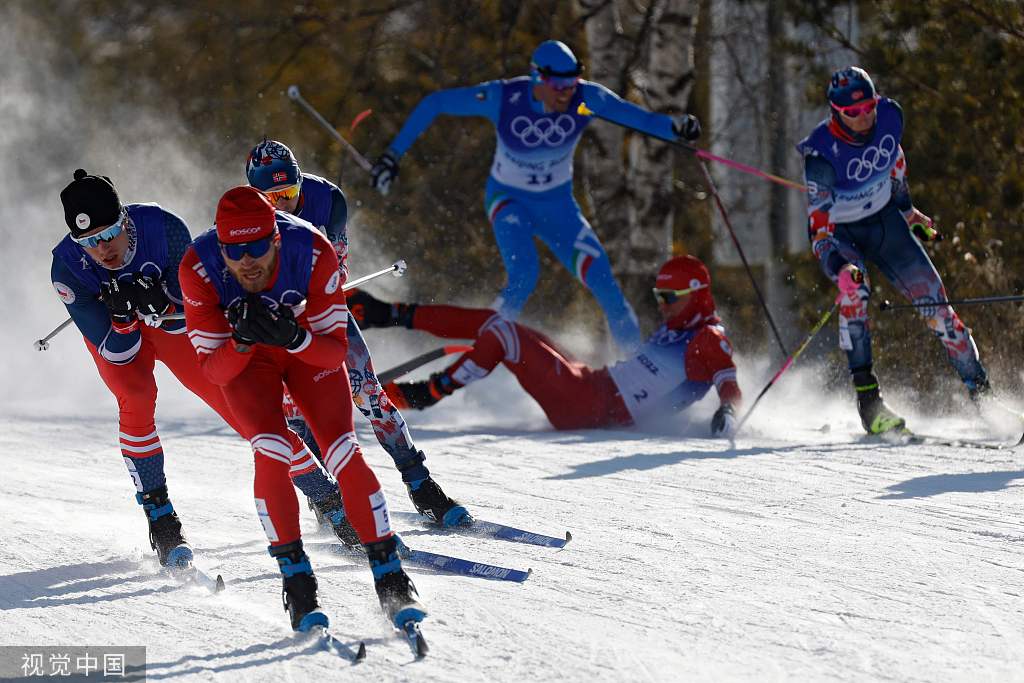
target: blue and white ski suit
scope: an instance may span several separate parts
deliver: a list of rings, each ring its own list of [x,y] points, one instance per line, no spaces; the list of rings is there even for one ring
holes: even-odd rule
[[[535,287],[540,270],[534,235],[549,246],[561,263],[589,288],[606,314],[613,337],[622,349],[634,349],[642,342],[637,318],[615,279],[603,246],[572,195],[573,155],[580,136],[591,119],[576,112],[579,104],[584,102],[594,113],[667,140],[676,140],[671,117],[647,111],[624,100],[599,84],[581,80],[566,113],[544,112],[543,105],[532,97],[532,77],[526,76],[431,93],[418,104],[388,149],[399,159],[439,114],[487,117],[497,129],[497,146],[486,188],[485,205],[507,272],[507,284],[493,307],[507,318],[516,319]]]

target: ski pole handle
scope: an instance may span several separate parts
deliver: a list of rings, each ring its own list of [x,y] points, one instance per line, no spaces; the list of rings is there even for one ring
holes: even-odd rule
[[[68,317],[67,319],[55,328],[47,335],[43,338],[37,340],[32,344],[36,351],[44,351],[49,349],[49,341],[58,334],[70,324],[72,323],[72,318]]]
[[[297,85],[290,85],[287,90],[287,96],[302,107],[305,111],[322,125],[349,153],[360,167],[368,173],[372,170],[372,165],[353,145],[338,132],[336,128],[315,109],[308,101],[303,98]]]

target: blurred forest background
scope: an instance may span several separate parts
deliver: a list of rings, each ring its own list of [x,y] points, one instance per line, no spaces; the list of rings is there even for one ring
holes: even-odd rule
[[[744,161],[793,178],[797,140],[783,124],[795,105],[772,95],[785,89],[799,93],[799,107],[824,116],[827,75],[842,64],[821,59],[821,45],[838,46],[872,74],[882,93],[901,102],[908,122],[904,141],[915,205],[935,218],[946,240],[928,248],[953,297],[1018,293],[1023,286],[1024,245],[1018,239],[1024,202],[1024,5],[1004,0],[887,0],[875,2],[808,0],[581,0],[571,1],[353,0],[141,2],[137,0],[12,0],[0,9],[5,26],[18,35],[19,80],[37,89],[32,111],[20,111],[21,118],[38,117],[39,125],[8,144],[39,190],[59,209],[57,194],[80,164],[134,190],[124,200],[161,200],[170,210],[181,210],[165,196],[186,192],[209,209],[190,225],[195,235],[211,224],[217,196],[243,180],[247,151],[266,134],[291,146],[303,169],[341,182],[353,211],[354,275],[405,256],[412,296],[420,300],[487,305],[504,283],[504,273],[483,208],[483,187],[494,150],[493,128],[483,119],[440,117],[403,158],[400,181],[386,199],[369,190],[368,177],[321,127],[284,95],[296,83],[306,99],[371,160],[383,150],[420,98],[431,91],[528,73],[530,53],[542,39],[557,38],[573,47],[590,78],[649,108],[667,113],[694,112],[705,124],[704,147],[725,135],[711,123],[755,105],[760,124],[771,145]],[[631,300],[649,325],[655,315],[649,291],[652,275],[670,251],[695,253],[710,263],[718,301],[742,354],[778,353],[744,272],[719,254],[730,251],[694,156],[599,123],[590,126],[577,156],[576,194],[602,239]],[[748,252],[791,350],[834,296],[804,241],[797,249],[786,235],[803,234],[802,212],[775,210],[784,202],[803,202],[798,193],[783,189],[767,210],[733,216],[739,234],[769,245]],[[915,315],[873,310],[877,363],[882,375],[934,396],[958,392],[941,349]],[[557,333],[571,323],[603,335],[603,318],[587,292],[543,250],[542,279],[524,314],[527,321]],[[1016,359],[1024,333],[1019,305],[961,308],[963,320],[973,328],[996,385],[1020,393]],[[102,169],[60,136],[73,123],[80,139],[128,130],[142,117],[166,122],[154,137],[124,136],[133,146],[104,145],[126,164]],[[714,52],[733,58],[731,81],[749,95],[712,117]],[[193,172],[175,164],[148,178],[128,177],[131,158],[178,148],[192,160]],[[740,180],[733,171],[714,168],[728,208]],[[74,109],[62,122],[45,116],[73,91]],[[845,384],[845,361],[831,342],[833,378]],[[0,80],[0,109],[10,121],[12,90]],[[898,296],[877,276],[875,302]],[[730,12],[746,12],[757,20],[740,26],[729,21]],[[760,56],[743,51],[753,40],[767,45]],[[374,113],[351,130],[352,121],[367,108]],[[731,149],[743,148],[743,131],[733,134]]]

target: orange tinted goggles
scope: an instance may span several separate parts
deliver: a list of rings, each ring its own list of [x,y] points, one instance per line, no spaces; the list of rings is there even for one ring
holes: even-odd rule
[[[295,199],[300,193],[300,186],[296,184],[279,190],[268,191],[264,192],[272,203],[276,203],[280,200],[284,200],[289,201]]]

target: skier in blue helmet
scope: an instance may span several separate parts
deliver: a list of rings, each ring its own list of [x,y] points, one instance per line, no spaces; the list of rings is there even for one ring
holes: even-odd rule
[[[471,524],[472,517],[461,503],[449,497],[431,475],[425,463],[426,455],[416,445],[401,412],[388,398],[376,375],[371,356],[354,315],[350,315],[347,324],[348,349],[345,364],[349,377],[355,405],[372,426],[379,443],[392,458],[406,485],[412,502],[419,512],[440,525],[450,527]],[[302,172],[291,150],[281,142],[264,138],[250,153],[246,162],[246,175],[250,185],[264,192],[278,211],[290,213],[311,223],[328,237],[335,249],[343,284],[348,274],[347,200],[341,189],[333,183],[317,175]],[[285,414],[290,428],[301,437],[319,459],[320,450],[304,418],[286,391],[285,396]],[[348,522],[336,513],[325,521],[318,507],[317,513],[322,522],[329,521],[342,540],[354,541],[358,539]],[[349,304],[354,314],[359,312],[357,290],[349,295]]]
[[[430,93],[420,102],[371,171],[373,187],[386,195],[398,176],[400,158],[440,114],[486,117],[496,126],[497,145],[485,193],[485,208],[507,271],[507,284],[492,307],[508,319],[516,319],[536,285],[539,275],[539,258],[533,237],[539,237],[566,268],[587,286],[604,311],[614,338],[622,351],[637,348],[641,340],[637,318],[613,276],[607,253],[573,197],[573,152],[590,118],[577,112],[581,102],[597,114],[666,140],[695,140],[700,134],[700,124],[692,114],[674,117],[647,111],[624,100],[603,86],[579,78],[584,68],[567,45],[550,39],[540,44],[532,54],[530,75]]]
[[[863,428],[871,434],[904,430],[906,421],[883,402],[873,367],[867,303],[871,293],[865,262],[873,262],[898,291],[915,304],[948,301],[943,283],[922,244],[939,238],[931,220],[912,204],[908,183],[907,164],[901,142],[904,126],[903,111],[894,100],[879,96],[869,75],[862,68],[851,66],[835,71],[826,90],[830,113],[796,148],[804,155],[808,202],[809,235],[814,253],[827,277],[835,283],[842,297],[839,308],[839,345],[846,353]],[[992,396],[989,381],[970,331],[949,305],[934,305],[917,309],[945,348],[948,359],[977,403]]]

